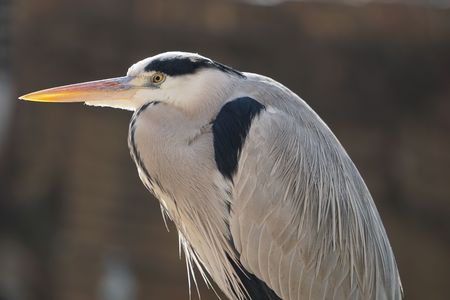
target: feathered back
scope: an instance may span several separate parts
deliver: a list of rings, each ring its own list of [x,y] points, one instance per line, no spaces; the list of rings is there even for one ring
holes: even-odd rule
[[[253,91],[252,97],[266,106],[266,111],[253,123],[242,151],[237,174],[235,178],[235,189],[231,229],[241,254],[241,261],[248,270],[266,282],[270,282],[273,289],[284,299],[378,299],[401,299],[401,285],[395,259],[382,223],[368,189],[350,158],[332,132],[310,107],[289,90],[270,79],[256,75],[246,74],[254,83],[248,86],[258,86]],[[253,257],[269,257],[267,263]],[[272,259],[270,253],[277,253]]]

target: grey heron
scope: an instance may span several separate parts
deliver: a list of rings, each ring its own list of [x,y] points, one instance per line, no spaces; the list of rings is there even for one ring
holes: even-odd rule
[[[193,273],[195,265],[205,281],[212,279],[228,298],[237,299],[402,299],[402,288],[393,252],[381,220],[371,196],[357,169],[333,133],[314,111],[296,94],[275,80],[256,74],[239,71],[198,54],[182,52],[167,52],[139,61],[130,67],[126,76],[47,89],[22,96],[22,100],[49,102],[84,102],[89,105],[111,107],[134,111],[129,127],[128,145],[142,182],[159,200],[163,212],[177,227],[181,247],[185,253],[189,273]]]

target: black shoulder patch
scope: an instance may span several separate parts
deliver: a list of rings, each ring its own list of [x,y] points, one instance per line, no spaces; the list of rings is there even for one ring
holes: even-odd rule
[[[235,272],[239,277],[241,281],[251,300],[282,300],[265,282],[261,280],[253,274],[249,273],[245,269],[242,265],[236,265],[236,263],[230,259],[229,260],[233,267]]]
[[[220,172],[227,178],[231,180],[237,168],[238,161],[241,150],[251,125],[253,118],[259,114],[261,110],[265,109],[265,106],[250,97],[241,97],[225,104],[222,108],[213,122],[212,130],[213,132],[213,140],[216,164]]]
[[[198,70],[202,68],[215,68],[224,72],[236,75],[240,77],[245,77],[242,73],[232,68],[219,63],[214,61],[199,57],[195,58],[185,57],[175,57],[168,59],[157,59],[152,61],[145,67],[145,71],[158,71],[166,74],[170,76],[174,76],[190,74],[194,74]]]

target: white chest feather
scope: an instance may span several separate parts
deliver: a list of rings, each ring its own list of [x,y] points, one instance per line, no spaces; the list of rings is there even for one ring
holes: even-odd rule
[[[190,269],[193,261],[198,267],[202,275],[206,280],[206,276],[202,269],[202,265],[219,285],[226,290],[230,278],[235,276],[233,268],[229,261],[234,255],[229,236],[230,232],[227,223],[229,215],[229,184],[217,170],[214,158],[213,137],[208,122],[200,123],[191,121],[179,111],[167,105],[157,103],[150,106],[141,112],[137,111],[130,125],[130,133],[129,140],[131,153],[138,167],[140,177],[144,184],[158,199],[171,220],[175,223],[179,232],[181,246],[184,250]]]

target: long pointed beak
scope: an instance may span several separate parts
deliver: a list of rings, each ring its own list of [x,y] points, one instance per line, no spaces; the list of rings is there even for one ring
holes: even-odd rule
[[[88,82],[69,85],[47,89],[27,94],[18,98],[21,100],[44,102],[86,102],[108,100],[129,100],[134,94],[136,92],[130,82],[133,77],[127,76],[125,77],[120,77]]]

